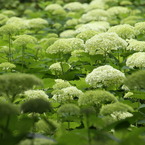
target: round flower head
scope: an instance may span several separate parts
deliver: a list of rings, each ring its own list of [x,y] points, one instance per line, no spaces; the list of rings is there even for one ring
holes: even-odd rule
[[[75,37],[76,33],[74,30],[66,30],[60,33],[60,37],[67,38],[71,38]]]
[[[107,21],[109,18],[108,12],[104,10],[100,9],[96,9],[92,10],[88,12],[85,14],[84,13],[80,19],[80,22],[85,23],[92,21]]]
[[[17,36],[16,40],[13,42],[15,46],[20,47],[26,47],[31,44],[35,44],[37,41],[38,40],[34,37],[30,35],[24,35],[26,34]]]
[[[5,24],[8,18],[6,15],[2,14],[0,14],[0,26],[1,26]]]
[[[125,14],[129,14],[130,11],[127,7],[115,6],[110,8],[107,10],[108,15],[111,15],[112,17],[115,16],[120,16]]]
[[[134,27],[128,24],[122,24],[124,25],[119,25],[111,27],[108,31],[109,32],[114,32],[118,34],[118,36],[124,39],[128,39],[136,37],[135,36],[135,34]]]
[[[105,4],[103,0],[93,0],[93,2],[92,0],[86,9],[86,11],[89,11],[95,9],[104,9],[105,8]]]
[[[45,20],[41,18],[34,18],[28,21],[28,27],[31,29],[41,29],[45,28],[48,24],[49,23]]]
[[[85,41],[89,39],[95,35],[99,33],[94,30],[87,30],[85,31],[84,31],[80,33],[75,37],[78,38],[79,38]]]
[[[71,119],[73,119],[75,117],[79,117],[80,113],[80,108],[74,104],[66,104],[64,105],[63,105],[59,108],[57,112],[59,117],[64,120],[67,121],[71,121]]]
[[[9,47],[7,46],[1,46],[0,51],[0,53],[4,53],[9,54]],[[13,48],[11,48],[11,52],[14,52],[16,50]]]
[[[45,9],[45,11],[47,11],[52,12],[58,9],[63,9],[62,6],[61,6],[58,4],[52,4],[48,5]]]
[[[79,23],[78,19],[72,18],[74,19],[70,19],[66,21],[65,27],[70,27],[75,26]]]
[[[1,27],[0,28],[0,35],[13,35],[19,32],[19,30],[20,30],[18,25],[11,24],[7,24]]]
[[[26,100],[21,106],[21,110],[25,113],[35,113],[33,112],[38,113],[42,113],[47,112],[52,110],[51,105],[48,100],[40,98],[33,98]]]
[[[9,17],[15,16],[16,14],[17,13],[11,10],[3,10],[2,13],[3,14]]]
[[[145,22],[139,22],[135,24],[135,27],[136,35],[143,34],[145,34]]]
[[[48,100],[48,96],[49,97],[43,90],[28,90],[24,92],[24,94],[27,98],[26,99],[40,98]]]
[[[126,66],[130,67],[131,68],[137,67],[140,68],[144,68],[145,66],[145,52],[139,52],[135,53],[128,57],[126,62]]]
[[[93,106],[91,105],[95,106],[100,107],[105,104],[108,104],[117,102],[117,100],[114,95],[106,91],[102,90],[96,90],[94,91],[89,91],[85,92],[81,97],[80,95],[78,102],[80,106],[88,105]]]
[[[73,52],[72,50],[71,56],[75,57],[79,57],[84,55],[83,54],[85,53],[85,50],[74,50]]]
[[[53,93],[53,97],[52,98],[58,102],[70,102],[77,98],[78,98],[84,93],[82,91],[73,86],[68,87],[64,88],[59,91],[54,91]]]
[[[24,19],[17,17],[11,17],[11,19],[10,17],[6,23],[7,24],[11,24],[16,25],[19,29],[19,30],[23,29],[27,29],[28,27],[28,21]]]
[[[53,84],[53,89],[55,90],[59,89],[58,90],[69,87],[71,86],[69,82],[61,79],[56,79],[55,82],[54,86]]]
[[[134,90],[144,90],[145,88],[145,70],[140,70],[136,72],[127,77],[126,81],[125,79],[125,84],[129,89]]]
[[[110,114],[112,118],[113,117],[115,120],[123,120],[129,117],[132,117],[133,115],[133,114],[129,112],[116,111]]]
[[[130,39],[132,40],[129,40],[129,47],[128,45],[127,50],[140,51],[145,51],[145,41],[139,41],[134,39]]]
[[[116,50],[120,47],[122,48],[126,48],[127,44],[127,42],[118,36],[116,33],[112,32],[108,33],[110,32],[105,32],[107,33],[101,33],[97,35],[93,36],[93,37],[86,41],[86,51],[90,52],[89,53],[89,54],[93,55],[99,52],[96,51],[109,52],[112,50]]]
[[[83,11],[84,9],[83,3],[82,5],[80,2],[70,2],[72,3],[65,4],[64,7],[65,10],[74,11]]]
[[[67,72],[71,67],[68,63],[63,62],[61,63],[62,62],[58,62],[53,64],[48,68],[51,70],[52,74],[57,75],[59,75],[63,73],[63,72]],[[63,67],[63,68],[62,69],[62,67]]]
[[[116,69],[111,66],[107,65],[103,66],[101,66],[95,69],[90,73],[86,76],[86,83],[93,87],[93,88],[108,87],[114,86],[117,87],[123,84],[123,83],[125,79],[125,77],[124,73],[123,73]]]
[[[97,22],[92,22],[85,24],[82,25],[76,28],[76,33],[80,33],[85,31],[90,30],[99,32],[103,32],[107,31],[110,27],[109,23],[107,22],[99,21]]]
[[[71,38],[67,39],[60,39],[54,42],[54,44],[47,48],[46,52],[50,54],[55,54],[62,53],[64,54],[71,53],[72,50],[79,49],[84,49],[84,41],[78,38]]]
[[[7,62],[2,63],[0,64],[0,68],[2,68],[2,70],[10,70],[16,67],[14,64]]]
[[[115,112],[133,112],[133,108],[130,106],[129,105],[118,102],[116,102],[116,103],[104,105],[101,109],[100,112],[101,115],[109,115]]]

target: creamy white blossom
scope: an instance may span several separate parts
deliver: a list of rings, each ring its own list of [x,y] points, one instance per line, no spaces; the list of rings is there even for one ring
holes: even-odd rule
[[[141,51],[145,51],[145,41],[140,41],[133,39],[132,39],[128,41],[129,43],[128,48],[127,46],[127,50]]]
[[[16,67],[15,64],[13,64],[9,62],[4,62],[0,64],[0,68],[2,68],[2,70],[7,70],[12,69]]]
[[[139,52],[135,53],[128,57],[126,61],[126,66],[130,67],[131,68],[137,67],[140,68],[144,68],[145,66],[145,52]]]
[[[145,34],[145,22],[139,22],[135,24],[135,27],[136,35],[143,34]]]
[[[26,97],[26,99],[31,99],[40,98],[47,99],[50,97],[42,90],[27,90],[29,91],[25,91],[24,94]]]
[[[122,48],[126,48],[127,44],[127,42],[118,36],[116,33],[112,32],[108,33],[110,32],[105,32],[107,33],[101,33],[96,35],[92,37],[86,41],[86,51],[90,52],[88,53],[92,55],[99,53],[97,52],[110,52],[112,50],[116,50],[121,47]]]
[[[123,73],[120,71],[116,69],[111,66],[107,65],[103,66],[101,66],[95,69],[85,77],[87,78],[85,79],[87,84],[88,84],[94,88],[108,87],[113,86],[117,87],[123,84],[124,80],[125,80],[125,76],[124,73]]]
[[[119,25],[111,27],[108,31],[109,32],[114,32],[118,34],[118,36],[124,39],[128,39],[136,37],[135,36],[135,32],[134,27],[128,24],[122,24],[124,25]]]

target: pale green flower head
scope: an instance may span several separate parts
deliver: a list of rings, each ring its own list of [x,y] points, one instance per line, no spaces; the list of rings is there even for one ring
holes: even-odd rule
[[[65,25],[66,27],[75,26],[79,23],[79,20],[74,18],[72,19],[67,20]]]
[[[6,23],[7,24],[12,24],[17,26],[20,30],[23,29],[27,29],[28,27],[28,21],[24,19],[17,17],[11,17],[11,19],[10,17]]]
[[[91,1],[87,8],[84,10],[89,11],[95,9],[104,9],[105,8],[105,4],[103,0],[95,0]]]
[[[57,112],[59,117],[65,120],[70,121],[70,117],[76,117],[80,115],[80,109],[77,105],[73,104],[65,104],[63,105],[59,108]]]
[[[11,70],[16,67],[14,64],[8,62],[4,62],[0,64],[0,68],[3,70],[8,71],[6,70]]]
[[[7,46],[1,46],[0,49],[0,53],[4,53],[9,54],[9,47]],[[14,52],[16,50],[13,48],[11,48],[11,52]]]
[[[82,91],[73,86],[68,86],[70,87],[63,88],[59,91],[54,91],[53,93],[53,97],[51,98],[58,102],[65,103],[66,102],[70,102],[77,98],[78,98],[84,93]]]
[[[116,16],[127,15],[131,12],[130,11],[127,7],[117,6],[116,6],[109,8],[107,11],[108,15],[112,16],[110,17]]]
[[[128,41],[129,43],[128,48],[127,46],[127,50],[140,51],[145,51],[145,41],[140,41],[133,39],[132,39]]]
[[[80,33],[75,37],[78,38],[79,38],[85,41],[86,41],[95,35],[99,33],[98,32],[94,30],[88,30],[84,31]]]
[[[63,9],[61,5],[57,4],[51,4],[47,6],[46,5],[45,11],[53,12],[54,11],[59,9]]]
[[[145,52],[139,52],[135,53],[128,57],[126,61],[126,66],[130,67],[131,68],[137,67],[140,68],[144,68],[145,66]]]
[[[77,28],[76,26],[76,32],[79,33],[90,30],[99,32],[103,32],[107,31],[110,27],[110,24],[107,22],[103,21],[99,21],[97,22],[92,22],[78,26]]]
[[[94,88],[109,87],[118,87],[124,83],[125,77],[124,73],[123,73],[120,71],[116,69],[109,65],[105,65],[94,69],[92,72],[87,75],[85,80],[87,84],[88,84],[92,87]]]
[[[92,106],[101,107],[103,105],[117,102],[117,100],[115,96],[109,92],[102,90],[95,90],[93,91],[89,91],[85,92],[81,97],[80,95],[78,102],[79,106],[83,106],[88,105]]]
[[[38,40],[34,37],[30,35],[24,35],[26,34],[22,35],[18,35],[14,42],[12,43],[16,46],[19,47],[28,47],[28,45],[35,44],[37,41]]]
[[[2,14],[0,14],[0,26],[4,25],[8,19],[8,17],[6,15]]]
[[[121,47],[122,48],[126,48],[127,46],[127,42],[118,36],[116,33],[112,32],[108,32],[104,33],[101,33],[94,36],[87,40],[85,46],[86,44],[86,51],[89,52],[90,55],[93,55],[99,53],[110,52],[112,50],[116,50]]]
[[[50,54],[54,54],[63,53],[63,54],[72,53],[70,52],[76,49],[84,49],[85,45],[84,46],[84,41],[82,39],[76,38],[70,38],[66,39],[60,39],[54,42],[51,46],[47,48],[46,52]]]
[[[107,11],[106,11],[102,9],[95,9],[90,11],[85,14],[84,13],[80,19],[80,22],[85,23],[92,21],[107,21],[108,20],[110,16]]]
[[[7,24],[1,27],[0,28],[0,35],[13,35],[19,32],[20,28],[19,30],[20,27],[17,25],[11,24]]]
[[[131,15],[127,17],[123,19],[122,19],[120,23],[123,24],[129,24],[134,26],[136,23],[142,21],[143,17],[141,16],[134,16],[136,15],[133,16]]]
[[[71,67],[71,65],[67,63],[63,62],[62,61],[62,65],[61,62],[56,62],[58,63],[52,63],[54,64],[50,65],[49,70],[51,70],[52,74],[57,75],[59,75],[63,73],[63,72],[67,72]],[[62,69],[62,67],[63,67],[63,68]],[[64,69],[64,67],[65,67],[65,68]]]
[[[85,53],[85,50],[79,49],[81,50],[75,50],[71,52],[71,56],[76,57],[82,56],[82,53]]]
[[[71,2],[69,3],[64,5],[64,9],[66,10],[73,11],[77,12],[75,11],[79,12],[77,11],[83,11],[84,9],[83,3],[82,5],[80,2]]]
[[[100,114],[106,116],[104,115],[108,115],[118,112],[118,113],[121,112],[133,112],[133,108],[130,106],[129,105],[118,102],[115,103],[106,105],[105,105],[101,108],[100,113]]]
[[[76,33],[76,31],[72,30],[66,30],[60,33],[60,37],[65,38],[71,38],[75,37]]]
[[[40,98],[48,100],[49,96],[42,90],[28,90],[24,92],[24,94],[26,98],[26,100],[38,98]]]
[[[111,27],[108,31],[109,32],[114,32],[118,34],[118,36],[124,39],[130,39],[135,37],[135,32],[134,27],[128,24],[122,24],[124,25],[119,25]]]
[[[54,86],[53,84],[53,89],[55,90],[59,89],[58,90],[69,87],[71,86],[69,82],[65,80],[60,79],[56,79],[55,82]]]
[[[139,22],[135,24],[135,27],[136,35],[143,34],[145,34],[145,22]]]
[[[31,29],[42,29],[48,26],[48,22],[45,20],[41,18],[34,18],[28,21],[28,27]]]
[[[2,13],[3,14],[9,17],[16,16],[16,12],[15,12],[12,10],[3,10]]]
[[[116,120],[123,120],[129,117],[132,117],[133,115],[133,114],[129,112],[116,111],[110,114],[110,116],[114,118]]]

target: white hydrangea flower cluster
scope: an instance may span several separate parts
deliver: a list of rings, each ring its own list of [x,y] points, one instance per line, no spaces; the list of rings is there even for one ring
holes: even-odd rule
[[[145,51],[145,41],[140,41],[133,39],[132,39],[128,41],[129,43],[128,48],[127,46],[127,50],[141,51]]]
[[[53,89],[56,90],[57,90],[69,87],[71,86],[69,82],[65,80],[60,79],[56,79],[55,82],[54,86],[53,84]]]
[[[107,10],[107,13],[111,16],[115,16],[125,14],[129,14],[130,12],[130,10],[126,7],[119,6],[115,6],[110,8]]]
[[[145,34],[145,22],[139,22],[135,24],[135,27],[136,35],[143,34]]]
[[[52,71],[62,73],[62,68],[60,64],[60,62],[56,62],[58,63],[52,63],[54,64],[50,65],[49,69]]]
[[[78,38],[70,38],[66,39],[60,39],[54,42],[51,46],[47,48],[46,52],[50,54],[64,53],[62,54],[72,53],[70,52],[76,49],[84,49],[85,45],[83,40]]]
[[[69,102],[73,100],[74,100],[75,97],[79,98],[83,93],[82,91],[73,86],[69,86],[71,87],[67,87],[62,89],[57,93],[56,91],[56,94],[53,95],[52,99],[56,100],[54,101],[63,102]]]
[[[25,91],[24,94],[27,98],[25,99],[33,99],[38,98],[47,99],[50,97],[42,90],[27,90],[29,91]]]
[[[87,75],[85,80],[87,84],[88,84],[94,88],[108,87],[113,86],[117,87],[121,85],[122,85],[125,79],[125,77],[124,73],[123,73],[120,71],[116,69],[111,66],[107,65],[103,66],[101,66],[95,69],[90,73]]]
[[[116,50],[120,47],[122,48],[126,48],[127,46],[127,42],[118,36],[116,33],[112,32],[108,33],[110,32],[105,32],[107,33],[101,33],[92,37],[86,41],[86,51],[88,51],[90,55],[93,55],[98,53],[99,52],[110,52],[112,50]]]
[[[0,68],[2,68],[2,70],[8,70],[12,69],[16,67],[14,64],[8,62],[4,62],[0,64]]]
[[[20,30],[27,29],[28,27],[28,20],[23,19],[18,17],[11,17],[11,19],[10,17],[6,23],[7,24],[12,24],[18,26]]]
[[[72,26],[76,26],[79,22],[78,19],[72,18],[74,19],[70,19],[66,21],[65,26],[66,27]]]
[[[109,32],[114,32],[118,34],[118,36],[124,39],[130,39],[135,37],[135,32],[134,27],[128,24],[122,24],[124,25],[119,25],[111,27],[108,31]]]
[[[75,37],[78,38],[79,38],[85,41],[89,39],[95,35],[99,33],[98,32],[93,30],[88,30],[84,31],[80,33]]]
[[[97,21],[99,22],[92,22],[85,24],[82,25],[76,28],[76,33],[79,33],[90,30],[99,32],[103,32],[107,31],[110,27],[110,24],[109,23],[104,21],[105,22],[101,21]]]
[[[86,11],[89,11],[95,9],[104,9],[105,7],[105,2],[102,0],[93,0],[93,2],[92,0],[86,9]]]
[[[107,21],[108,20],[110,16],[107,11],[106,11],[102,9],[95,9],[90,11],[85,14],[84,13],[80,19],[80,22],[85,23],[92,21]]]
[[[0,26],[5,24],[8,18],[6,15],[2,14],[0,14]]]
[[[11,17],[17,15],[15,14],[17,13],[12,10],[3,10],[2,13],[3,14],[9,17]]]
[[[34,37],[33,36],[24,34],[25,35],[19,35],[15,38],[17,39],[12,43],[16,46],[19,47],[26,47],[30,44],[35,44],[37,41],[38,40]]]
[[[140,68],[144,68],[145,66],[145,52],[139,52],[135,53],[128,57],[126,62],[126,66],[130,67],[131,68],[137,67]]]
[[[60,33],[60,37],[65,38],[71,38],[75,37],[76,33],[75,30],[66,30]]]
[[[7,46],[1,46],[0,49],[0,53],[10,54],[9,53],[9,47]],[[11,48],[11,52],[14,52],[16,50],[13,48]]]
[[[85,50],[74,50],[73,52],[72,50],[71,56],[77,57],[81,56],[81,53],[85,52]]]
[[[30,20],[28,20],[28,27],[31,29],[40,29],[45,28],[48,24],[49,23],[45,20],[41,18],[34,18]]]
[[[76,11],[74,12],[79,11],[83,11],[84,9],[83,3],[82,5],[80,2],[71,2],[69,3],[64,5],[64,9],[71,11]]]
[[[116,111],[112,113],[111,116],[112,117],[116,120],[121,120],[125,119],[129,117],[132,117],[134,115],[132,113],[128,112],[126,112]]]

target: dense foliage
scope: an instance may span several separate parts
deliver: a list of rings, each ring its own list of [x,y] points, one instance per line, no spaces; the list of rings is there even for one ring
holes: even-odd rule
[[[145,0],[50,0],[1,0],[0,5],[0,103],[0,144],[3,145],[94,145],[141,145],[145,144],[145,46],[145,12],[144,8],[145,4]]]

